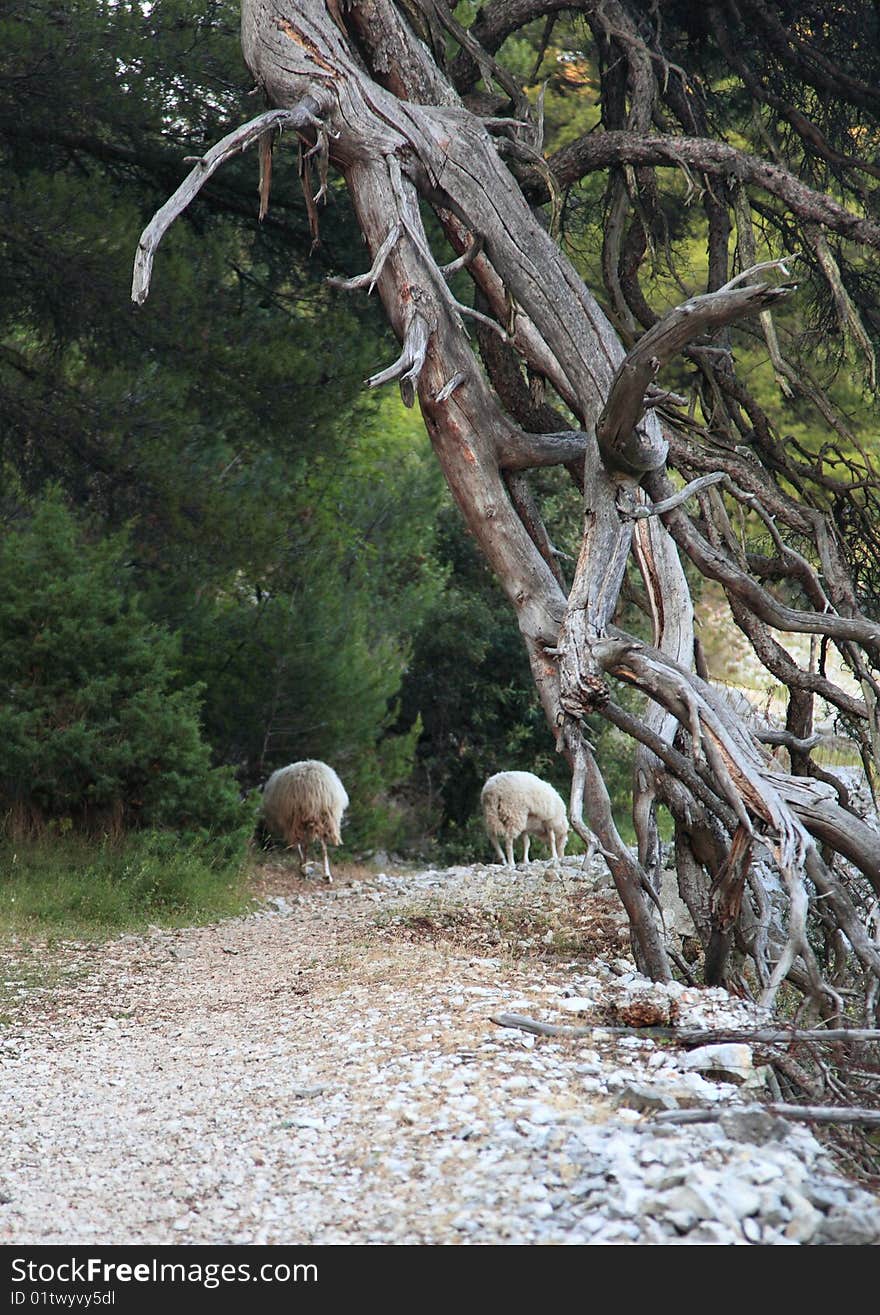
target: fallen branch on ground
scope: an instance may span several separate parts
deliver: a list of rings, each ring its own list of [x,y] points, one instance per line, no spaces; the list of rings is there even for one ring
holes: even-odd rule
[[[598,1024],[583,1026],[544,1023],[526,1016],[514,1014],[492,1015],[490,1021],[502,1027],[519,1029],[535,1035],[573,1039],[589,1037],[597,1033],[640,1036],[650,1039],[672,1040],[686,1048],[704,1045],[738,1042],[766,1044],[852,1042],[880,1041],[880,1029],[856,1029],[838,1028],[794,1029],[782,1027],[770,1027],[753,1029],[683,1029],[661,1026],[638,1027]]]
[[[880,1110],[823,1106],[803,1106],[775,1103],[744,1106],[703,1107],[696,1109],[667,1110],[656,1112],[652,1121],[670,1124],[686,1124],[716,1121],[726,1114],[767,1112],[797,1122],[818,1122],[880,1127]]]

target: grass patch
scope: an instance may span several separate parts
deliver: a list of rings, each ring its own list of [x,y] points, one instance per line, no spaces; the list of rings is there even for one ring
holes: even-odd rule
[[[170,926],[204,922],[242,912],[248,901],[245,879],[245,848],[241,843],[214,838],[145,830],[117,840],[90,841],[76,836],[46,836],[29,842],[0,841],[0,937],[35,935],[64,938],[99,937],[121,931],[142,929],[151,923]]]
[[[8,947],[0,946],[0,1027],[10,1026],[15,1022],[22,1004],[36,995],[49,995],[63,984],[67,984],[74,978],[83,975],[85,970],[77,966],[63,966],[19,941]]]

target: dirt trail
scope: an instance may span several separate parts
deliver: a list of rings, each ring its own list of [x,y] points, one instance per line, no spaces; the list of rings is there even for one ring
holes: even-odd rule
[[[633,1201],[614,1207],[615,1196],[656,1183],[644,1166],[701,1154],[693,1130],[659,1135],[646,1160],[645,1115],[614,1100],[624,1078],[649,1076],[654,1047],[640,1041],[624,1048],[607,1035],[591,1047],[541,1040],[495,1026],[491,1014],[510,1010],[557,1018],[561,1002],[612,977],[605,965],[494,953],[473,953],[466,940],[498,939],[485,932],[487,909],[510,897],[510,888],[487,868],[463,871],[454,901],[440,879],[411,889],[402,877],[395,888],[291,883],[274,908],[215,926],[120,938],[100,947],[66,946],[52,986],[27,995],[0,1037],[0,1118],[5,1131],[0,1170],[0,1243],[384,1243],[676,1241],[680,1233],[652,1219]],[[572,898],[533,867],[510,879],[532,910]],[[610,947],[616,925],[600,899],[589,915]],[[428,935],[457,909],[456,940]],[[796,1163],[808,1163],[814,1151],[799,1149]],[[683,1231],[709,1227],[707,1216]]]

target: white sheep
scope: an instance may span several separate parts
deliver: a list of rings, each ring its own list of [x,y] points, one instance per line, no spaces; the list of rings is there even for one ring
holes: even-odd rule
[[[319,760],[303,760],[278,769],[268,778],[263,793],[263,815],[268,828],[289,846],[297,845],[302,860],[303,846],[314,840],[320,841],[323,853],[324,874],[328,881],[332,881],[326,844],[341,845],[341,821],[349,802],[347,793],[335,770]]]
[[[523,863],[528,862],[530,833],[543,837],[550,846],[554,861],[564,856],[568,833],[568,824],[565,804],[555,789],[548,783],[530,772],[518,771],[504,771],[491,776],[482,788],[481,799],[486,828],[500,863],[514,867],[513,840],[523,835]],[[504,837],[506,854],[502,850],[498,837]]]

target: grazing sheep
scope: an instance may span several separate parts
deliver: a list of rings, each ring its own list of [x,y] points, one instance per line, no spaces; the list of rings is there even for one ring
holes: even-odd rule
[[[296,845],[303,858],[303,846],[314,840],[320,841],[323,853],[324,874],[328,881],[332,881],[326,844],[341,845],[340,828],[343,814],[349,803],[347,792],[335,771],[323,762],[315,760],[305,760],[293,763],[274,772],[266,783],[263,793],[263,814],[267,826],[289,846]]]
[[[543,837],[550,846],[554,861],[564,856],[568,833],[568,826],[565,804],[555,788],[532,773],[521,771],[506,771],[495,774],[486,781],[481,793],[481,799],[486,828],[500,863],[514,867],[513,843],[516,838],[523,835],[523,862],[529,862],[529,832]],[[502,850],[498,837],[504,837],[506,854]]]

